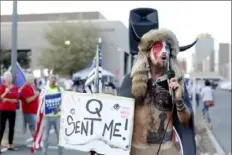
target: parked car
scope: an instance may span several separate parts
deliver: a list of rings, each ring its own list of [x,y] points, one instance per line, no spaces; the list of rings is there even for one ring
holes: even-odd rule
[[[224,90],[228,90],[231,91],[231,81],[223,81],[219,84],[219,88]]]

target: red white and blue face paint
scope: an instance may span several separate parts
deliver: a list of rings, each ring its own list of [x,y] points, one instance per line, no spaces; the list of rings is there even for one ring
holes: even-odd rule
[[[159,42],[155,42],[152,47],[150,55],[151,61],[156,64],[159,62],[167,62],[170,52],[170,46],[164,41],[157,41]]]

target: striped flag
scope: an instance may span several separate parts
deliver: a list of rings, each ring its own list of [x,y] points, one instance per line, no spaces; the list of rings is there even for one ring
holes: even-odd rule
[[[101,48],[102,44],[101,38],[99,38],[96,51],[96,54],[93,61],[91,66],[91,70],[89,74],[88,75],[87,79],[85,83],[85,91],[88,93],[97,93],[102,92],[102,52]]]
[[[44,110],[44,102],[43,97],[44,99],[44,92],[46,91],[42,91],[39,98],[40,102],[37,113],[36,129],[36,130],[33,136],[33,143],[31,149],[31,153],[35,153],[37,151],[35,150],[42,147],[42,145],[43,132],[43,126]]]

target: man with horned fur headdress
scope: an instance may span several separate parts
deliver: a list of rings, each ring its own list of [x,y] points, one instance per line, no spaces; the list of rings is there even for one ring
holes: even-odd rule
[[[156,30],[151,30],[142,36],[138,47],[139,49],[138,57],[132,69],[131,74],[126,76],[123,81],[119,93],[120,96],[135,98],[135,111],[134,126],[132,142],[131,155],[156,155],[158,152],[163,155],[173,155],[180,154],[174,146],[174,142],[172,141],[173,135],[173,126],[175,127],[182,141],[184,155],[196,155],[196,150],[194,136],[193,114],[191,106],[183,80],[183,75],[177,61],[177,55],[180,48],[176,36],[170,30],[164,29],[160,29]],[[175,72],[175,77],[169,80],[167,76],[168,66]],[[170,95],[173,89],[174,95],[173,99]]]
[[[134,127],[132,140],[131,155],[154,155],[158,154],[163,155],[178,155],[180,154],[174,145],[173,138],[173,128],[174,126],[182,142],[184,155],[196,155],[196,143],[195,143],[193,114],[187,91],[183,81],[183,75],[177,61],[177,55],[179,51],[183,51],[193,46],[196,42],[182,48],[179,45],[176,36],[170,30],[164,29],[158,29],[154,30],[151,30],[145,34],[143,36],[140,40],[139,46],[139,52],[137,60],[133,66],[131,73],[124,77],[123,81],[118,93],[119,96],[134,98],[135,100]],[[175,73],[175,76],[169,80],[167,74],[170,66]],[[97,153],[92,150],[91,155],[97,155]],[[174,94],[172,99],[171,94]]]

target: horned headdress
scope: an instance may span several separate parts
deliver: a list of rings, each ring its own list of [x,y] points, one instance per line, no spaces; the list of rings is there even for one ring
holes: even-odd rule
[[[173,32],[167,29],[158,29],[158,18],[157,11],[153,9],[149,9],[135,9],[131,11],[130,18],[129,33],[130,31],[130,40],[131,54],[136,54],[135,51],[138,50],[138,56],[136,61],[133,67],[131,72],[132,82],[132,94],[135,98],[144,96],[147,90],[148,76],[150,70],[149,63],[149,55],[153,44],[158,41],[165,41],[169,44],[171,49],[170,62],[172,69],[175,73],[176,78],[182,79],[183,75],[178,65],[177,58],[178,53],[186,50],[190,48],[196,44],[197,40],[192,43],[192,44],[185,46],[180,47],[177,38]],[[138,49],[134,47],[136,43]]]

